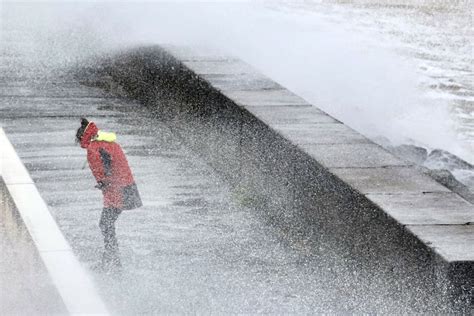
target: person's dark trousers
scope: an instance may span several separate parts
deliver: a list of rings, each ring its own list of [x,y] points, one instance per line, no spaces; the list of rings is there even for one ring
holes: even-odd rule
[[[121,264],[119,254],[118,242],[116,237],[115,228],[115,223],[119,216],[122,210],[114,208],[104,208],[102,212],[99,224],[102,233],[104,237],[104,248],[105,248],[102,260],[103,267],[120,266]]]

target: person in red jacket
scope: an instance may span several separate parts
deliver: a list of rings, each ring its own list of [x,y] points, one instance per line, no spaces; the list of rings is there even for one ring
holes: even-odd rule
[[[118,244],[115,232],[115,222],[123,210],[130,210],[142,206],[142,202],[129,165],[120,145],[114,141],[117,139],[114,133],[106,133],[99,130],[94,122],[90,122],[84,118],[81,121],[81,127],[77,130],[76,137],[76,141],[79,142],[81,147],[87,150],[87,160],[93,175],[97,182],[96,188],[100,189],[103,194],[103,208],[99,224],[102,233],[104,237],[104,252],[102,263],[104,266],[113,265],[120,266],[120,261],[118,251]]]

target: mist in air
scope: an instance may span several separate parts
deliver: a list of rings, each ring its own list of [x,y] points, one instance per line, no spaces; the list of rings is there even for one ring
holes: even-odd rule
[[[213,312],[224,313],[334,313],[361,312],[405,314],[448,311],[443,267],[429,245],[414,239],[408,228],[469,228],[472,218],[466,196],[474,201],[474,167],[463,161],[474,163],[474,97],[472,63],[472,23],[470,1],[409,0],[193,1],[0,1],[0,71],[2,94],[2,125],[73,252],[94,278],[99,291],[116,314]],[[396,175],[372,179],[375,185],[388,186],[373,194],[381,199],[400,198],[415,206],[446,204],[422,212],[407,225],[396,226],[393,218],[377,210],[357,192],[359,187],[340,183],[335,168],[328,173],[317,162],[286,151],[273,137],[243,114],[235,124],[219,113],[208,120],[196,119],[196,113],[170,118],[159,111],[161,107],[178,111],[189,106],[181,93],[161,94],[160,87],[179,81],[152,75],[154,89],[146,78],[162,58],[160,48],[142,60],[126,53],[108,63],[106,58],[138,47],[162,44],[192,46],[236,56],[303,98],[393,152],[405,150],[423,157],[418,164],[435,170],[407,167],[407,174],[421,173],[406,187]],[[97,224],[102,215],[101,193],[87,166],[85,151],[74,143],[80,116],[87,116],[101,129],[117,132],[119,142],[124,148],[143,201],[142,208],[120,214],[117,232],[122,270],[113,276],[98,268],[105,241]],[[48,302],[63,300],[48,293],[48,271],[35,268],[37,281],[16,262],[35,264],[28,247],[12,247],[13,242],[3,236],[11,231],[0,216],[0,248],[5,249],[0,265],[9,263],[6,285],[14,284],[29,291],[3,292],[16,297],[33,292],[47,311],[54,313]],[[445,190],[425,175],[452,185]],[[31,306],[10,301],[13,310]],[[465,256],[462,244],[452,248]],[[30,291],[36,285],[44,286],[42,291]],[[433,189],[434,201],[425,191]],[[22,195],[30,204],[33,198]],[[459,241],[470,243],[463,235]]]
[[[413,6],[391,6],[384,1],[381,5],[356,5],[367,1],[299,1],[176,2],[130,2],[87,2],[64,2],[52,5],[40,4],[34,12],[27,5],[9,9],[7,22],[2,18],[2,28],[30,28],[35,53],[31,60],[32,64],[46,68],[57,65],[65,66],[133,46],[165,43],[205,47],[236,55],[318,107],[378,142],[391,145],[412,144],[430,149],[440,148],[457,155],[469,162],[474,163],[474,116],[472,82],[472,56],[470,52],[468,2],[456,1],[441,7],[438,1],[419,1]]]

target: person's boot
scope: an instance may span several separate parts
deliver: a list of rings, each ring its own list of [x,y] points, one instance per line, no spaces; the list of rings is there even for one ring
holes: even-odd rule
[[[112,250],[107,250],[103,252],[102,261],[102,268],[103,272],[109,273],[120,272],[122,267],[120,257],[118,250],[110,251]]]

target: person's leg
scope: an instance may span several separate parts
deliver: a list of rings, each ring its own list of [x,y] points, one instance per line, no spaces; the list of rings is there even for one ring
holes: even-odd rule
[[[104,247],[105,249],[103,257],[103,264],[107,265],[111,263],[115,265],[120,265],[120,262],[118,244],[115,231],[115,222],[121,212],[121,210],[114,208],[104,208],[102,212],[101,218],[99,224],[102,233],[104,237]]]

